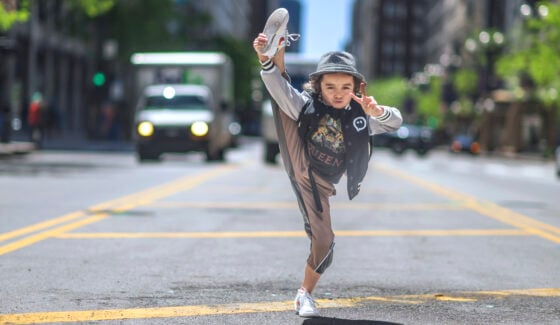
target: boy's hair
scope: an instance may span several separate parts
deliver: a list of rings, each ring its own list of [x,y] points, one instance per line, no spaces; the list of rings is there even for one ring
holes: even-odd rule
[[[311,77],[308,82],[303,85],[303,90],[310,92],[314,94],[319,95],[321,94],[321,82],[323,78],[324,74],[320,75]],[[361,96],[360,87],[361,80],[357,77],[353,76],[354,83],[354,87],[353,91],[357,96]]]

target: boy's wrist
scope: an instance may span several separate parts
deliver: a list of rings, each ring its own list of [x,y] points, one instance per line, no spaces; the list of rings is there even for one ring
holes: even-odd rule
[[[258,58],[261,63],[262,65],[262,63],[267,61],[271,59],[267,56],[263,56],[265,55],[258,54]]]

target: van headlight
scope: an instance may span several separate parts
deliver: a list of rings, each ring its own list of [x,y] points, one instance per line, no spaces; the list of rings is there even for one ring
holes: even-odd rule
[[[190,128],[191,133],[196,136],[199,137],[200,137],[204,136],[208,134],[209,128],[208,124],[205,122],[200,121],[193,123]]]
[[[140,136],[147,137],[153,135],[154,131],[154,127],[152,123],[147,121],[145,121],[140,123],[139,123],[137,127],[137,131]]]

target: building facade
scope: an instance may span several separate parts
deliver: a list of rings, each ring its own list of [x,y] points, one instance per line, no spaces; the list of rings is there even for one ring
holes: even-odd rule
[[[397,75],[409,77],[421,69],[426,60],[423,46],[426,36],[426,13],[430,0],[407,1],[403,0],[356,0],[354,4],[352,32],[352,44],[348,50],[356,54],[360,67],[369,79],[378,76],[386,76]]]

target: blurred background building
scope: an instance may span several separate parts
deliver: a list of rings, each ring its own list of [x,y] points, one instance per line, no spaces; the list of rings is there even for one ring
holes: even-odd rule
[[[300,0],[217,0],[131,1],[121,0],[91,1],[90,6],[82,6],[71,0],[36,0],[32,1],[0,0],[4,10],[0,16],[19,11],[29,13],[0,33],[0,110],[1,142],[27,135],[29,108],[33,100],[40,100],[43,108],[43,126],[47,138],[66,135],[98,139],[128,139],[130,135],[130,119],[136,99],[128,97],[127,84],[131,69],[128,59],[131,53],[139,51],[173,51],[220,50],[231,56],[235,64],[236,86],[236,110],[248,133],[258,132],[252,124],[257,123],[261,97],[255,95],[257,66],[250,44],[255,35],[260,32],[269,14],[278,7],[286,7],[290,13],[289,33],[301,33],[305,7]],[[441,78],[433,114],[442,116],[436,127],[441,128],[448,137],[457,132],[475,132],[489,151],[505,147],[515,151],[542,149],[542,141],[553,142],[556,136],[557,118],[539,109],[537,105],[518,106],[504,87],[503,80],[497,77],[495,64],[505,45],[504,39],[529,15],[539,11],[535,0],[453,0],[355,0],[353,4],[351,36],[345,49],[355,54],[360,69],[371,82],[397,76],[425,91],[434,85],[428,83],[433,75]],[[459,103],[467,103],[453,78],[455,73],[467,67],[475,74],[474,89],[468,96],[473,114],[460,115]],[[419,103],[406,102],[404,112],[415,118],[424,115],[417,123],[434,122],[417,109]],[[115,133],[102,133],[100,127],[108,117],[113,119]],[[299,41],[288,48],[289,52],[301,52]]]
[[[553,146],[556,141],[556,109],[544,110],[537,105],[513,100],[512,94],[505,91],[503,81],[498,78],[495,65],[505,46],[505,37],[519,26],[527,16],[539,12],[537,1],[512,0],[489,0],[485,1],[467,0],[420,0],[416,1],[396,0],[355,0],[353,15],[352,38],[347,49],[355,54],[361,69],[369,80],[373,80],[396,76],[402,76],[425,88],[433,75],[443,79],[439,101],[432,106],[439,106],[445,119],[441,141],[449,141],[452,135],[458,133],[470,133],[479,138],[485,150],[530,151],[544,150],[543,141]],[[453,84],[453,73],[463,68],[471,69],[478,79],[471,81],[475,88],[472,95],[472,114],[459,114],[460,106],[465,107],[467,100],[462,101]],[[404,109],[409,116],[416,117],[413,110]],[[555,121],[545,124],[545,120]]]

